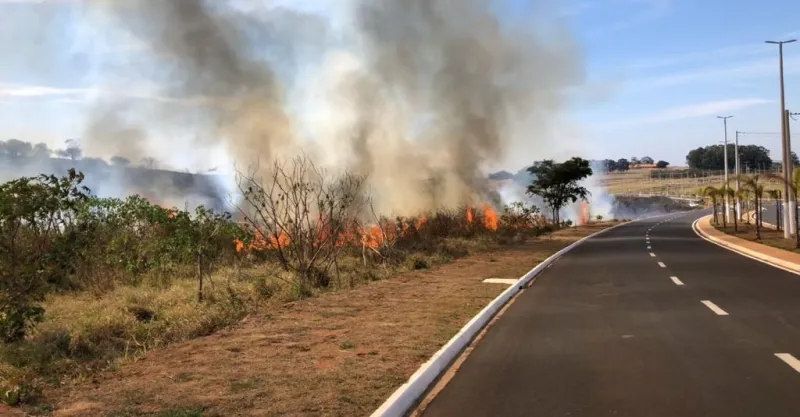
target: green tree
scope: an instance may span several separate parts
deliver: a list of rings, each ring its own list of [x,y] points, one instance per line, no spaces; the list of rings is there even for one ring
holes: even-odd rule
[[[577,183],[593,174],[589,161],[578,157],[574,157],[562,163],[556,163],[552,160],[546,160],[536,163],[527,170],[536,177],[528,187],[527,192],[532,195],[536,195],[540,197],[548,204],[552,211],[553,221],[556,226],[560,225],[560,210],[569,202],[575,202],[581,199],[585,201],[590,194],[585,187],[581,186]]]
[[[669,162],[663,160],[659,160],[655,165],[656,165],[656,168],[663,169],[667,168],[669,166]]]
[[[780,190],[771,189],[766,191],[771,199],[775,202],[776,216],[776,227],[779,232],[781,229],[781,225],[780,204],[780,200],[782,196]],[[763,218],[762,220],[762,226],[763,224]]]
[[[70,262],[78,246],[75,238],[81,228],[73,216],[77,209],[87,198],[88,189],[80,186],[84,176],[70,169],[68,176],[61,178],[43,175],[35,178],[22,178],[0,185],[0,277],[0,340],[6,343],[14,342],[24,338],[28,330],[42,319],[44,311],[40,304],[47,292],[48,286],[65,281],[72,272],[74,264]]]
[[[628,171],[630,167],[630,163],[627,159],[623,158],[620,158],[616,163],[616,170],[619,171]]]
[[[719,223],[718,218],[718,209],[717,211],[718,204],[718,199],[723,195],[722,190],[712,186],[708,186],[701,190],[701,194],[710,198],[712,203],[713,215],[714,223],[717,224]],[[724,215],[723,220],[724,222]]]
[[[760,177],[758,174],[745,178],[743,185],[751,191],[754,198],[755,218],[756,234],[756,238],[760,240],[761,238],[760,230],[761,216],[761,201],[764,191],[763,185],[759,183]]]
[[[724,145],[713,145],[697,148],[689,152],[686,157],[686,161],[690,168],[706,170],[723,170],[725,163],[725,149]],[[769,156],[769,150],[762,146],[752,145],[739,145],[740,165],[756,169],[765,170],[772,168],[772,160]],[[729,143],[727,152],[729,169],[734,168],[735,158],[735,146]]]
[[[645,156],[640,159],[641,164],[651,165],[655,163],[653,158],[649,157],[650,156]]]

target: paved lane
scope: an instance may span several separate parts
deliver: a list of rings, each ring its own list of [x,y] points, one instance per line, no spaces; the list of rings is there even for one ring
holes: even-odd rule
[[[740,256],[698,238],[690,228],[698,213],[678,216],[673,215],[623,226],[582,244],[544,272],[529,290],[524,291],[485,335],[448,384],[424,411],[425,416],[800,416],[797,393],[800,388],[800,362],[791,361],[800,357],[800,277]]]

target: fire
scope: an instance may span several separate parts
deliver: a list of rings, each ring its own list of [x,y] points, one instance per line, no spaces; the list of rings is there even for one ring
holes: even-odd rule
[[[389,242],[393,242],[397,239],[409,235],[413,230],[420,231],[428,224],[429,218],[421,215],[415,222],[401,220],[399,224],[392,220],[384,219],[373,225],[364,227],[354,224],[347,225],[338,232],[333,244],[337,247],[343,247],[349,245],[360,244],[366,247],[377,249]],[[234,244],[237,252],[245,252],[253,250],[273,250],[285,248],[291,244],[291,238],[287,233],[282,232],[276,236],[270,235],[267,239],[262,232],[256,230],[251,243],[247,246],[242,240],[236,240]],[[499,228],[499,218],[496,211],[489,204],[485,204],[481,206],[482,215],[481,222],[486,230],[495,231]],[[321,228],[316,237],[315,245],[328,244],[331,231]],[[474,224],[476,211],[469,205],[466,211],[466,219],[468,224]],[[325,224],[325,220],[321,218],[318,224]],[[245,224],[245,228],[249,227]]]
[[[582,225],[587,224],[590,220],[590,207],[588,202],[584,201],[582,201],[580,207],[580,214],[579,223],[577,224]]]
[[[494,231],[498,229],[499,224],[499,220],[497,214],[493,208],[488,205],[484,205],[483,208],[484,215],[483,222],[486,229]]]

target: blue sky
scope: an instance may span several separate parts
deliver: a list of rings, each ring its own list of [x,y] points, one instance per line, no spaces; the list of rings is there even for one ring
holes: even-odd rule
[[[763,44],[764,40],[800,37],[800,2],[793,0],[581,0],[556,2],[523,0],[504,0],[497,8],[505,20],[528,15],[519,11],[545,7],[557,12],[580,40],[587,82],[572,92],[569,106],[564,110],[571,128],[580,135],[580,152],[591,158],[649,156],[681,165],[688,150],[723,140],[723,127],[716,115],[735,115],[728,125],[731,139],[734,131],[779,132],[779,103],[777,46]],[[0,11],[9,23],[0,27],[0,52],[5,58],[0,61],[0,130],[6,138],[12,137],[59,146],[65,138],[82,136],[85,126],[84,116],[94,97],[106,93],[100,84],[112,81],[125,86],[124,74],[136,73],[113,59],[117,56],[133,57],[141,46],[132,38],[98,36],[94,28],[83,25],[86,10],[75,1],[0,0]],[[800,112],[800,42],[785,47],[787,106]],[[338,5],[351,0],[280,0],[287,5],[305,10],[316,10],[335,17]],[[742,142],[763,145],[772,150],[772,158],[779,158],[779,136],[743,136]],[[136,88],[124,92],[143,100],[159,98],[154,86],[137,81]],[[521,161],[511,158],[507,164],[514,170]],[[559,136],[546,139],[558,144]]]

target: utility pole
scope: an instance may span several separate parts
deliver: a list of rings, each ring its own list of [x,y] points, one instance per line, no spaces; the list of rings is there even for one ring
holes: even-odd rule
[[[794,222],[794,196],[790,194],[791,190],[788,183],[791,179],[791,169],[790,144],[788,140],[787,129],[787,119],[785,105],[784,68],[783,61],[783,45],[795,42],[795,39],[784,41],[766,41],[766,43],[773,44],[777,44],[779,48],[780,81],[781,111],[782,145],[784,188],[783,198],[784,214],[784,238],[789,239],[795,229]]]
[[[717,116],[717,118],[722,119],[724,124],[724,189],[725,191],[724,200],[726,203],[726,207],[725,214],[727,221],[730,221],[730,215],[731,207],[730,200],[728,196],[729,183],[728,174],[729,176],[727,144],[728,146],[727,135],[727,119],[734,117],[732,116]]]

